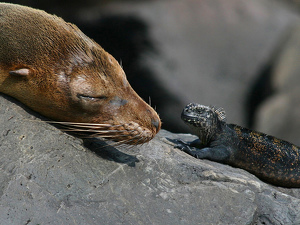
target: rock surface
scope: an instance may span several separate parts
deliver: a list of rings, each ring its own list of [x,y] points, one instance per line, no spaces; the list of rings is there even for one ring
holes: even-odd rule
[[[296,189],[287,189],[275,187],[262,182],[254,176],[243,170],[205,160],[195,159],[175,148],[172,140],[180,138],[187,141],[195,140],[195,136],[187,134],[175,134],[162,130],[151,142],[137,147],[123,146],[116,148],[108,146],[103,142],[94,140],[84,141],[69,135],[35,117],[30,111],[18,104],[12,99],[6,96],[0,96],[0,121],[1,125],[0,138],[0,224],[240,224],[300,224],[300,191]]]
[[[270,79],[270,81],[274,90],[274,94],[264,101],[257,111],[255,128],[262,131],[292,142],[299,146],[300,146],[300,140],[299,136],[300,132],[300,98],[299,100],[300,92],[300,66],[299,62],[300,56],[300,22],[294,26],[282,51],[281,51],[275,64]]]

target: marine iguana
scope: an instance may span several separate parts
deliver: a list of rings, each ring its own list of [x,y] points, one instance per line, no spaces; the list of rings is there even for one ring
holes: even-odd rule
[[[244,169],[261,179],[271,184],[284,187],[300,187],[300,147],[294,145],[288,142],[266,134],[248,129],[234,124],[230,124],[226,123],[225,111],[221,108],[210,107],[194,103],[189,103],[183,110],[181,117],[184,122],[192,129],[199,138],[191,143],[182,142],[178,147],[185,152],[199,159],[206,159],[230,165],[236,167]]]

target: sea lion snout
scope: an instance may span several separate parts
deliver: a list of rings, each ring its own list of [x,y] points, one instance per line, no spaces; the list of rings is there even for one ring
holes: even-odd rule
[[[155,129],[155,133],[156,133],[160,130],[161,124],[161,123],[160,119],[155,111],[151,108],[146,110],[147,111],[149,115],[144,116],[147,117],[149,117],[151,122],[151,125],[153,125]],[[117,96],[108,102],[111,104],[111,105],[119,107],[123,106],[128,103],[128,100],[123,99]],[[148,105],[146,106],[142,106],[145,107],[151,107]]]

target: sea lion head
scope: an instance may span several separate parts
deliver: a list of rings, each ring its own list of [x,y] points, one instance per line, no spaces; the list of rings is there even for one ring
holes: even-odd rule
[[[78,131],[83,131],[92,134],[96,137],[102,137],[129,144],[139,144],[151,140],[160,129],[161,125],[159,117],[152,107],[145,103],[131,87],[122,68],[116,60],[99,45],[82,33],[75,25],[67,23],[60,18],[48,14],[43,11],[37,10],[27,7],[9,4],[0,4],[1,19],[0,24],[3,28],[0,32],[0,91],[16,98],[37,112],[53,120],[64,122]]]

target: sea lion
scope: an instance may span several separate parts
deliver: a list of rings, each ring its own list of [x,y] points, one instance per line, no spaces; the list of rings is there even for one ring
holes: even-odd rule
[[[261,179],[275,185],[285,187],[300,187],[300,147],[299,147],[288,142],[266,134],[252,130],[233,124],[226,123],[225,111],[221,108],[210,107],[194,103],[189,103],[183,110],[181,118],[197,135],[200,138],[190,144],[182,143],[178,146],[182,150],[195,157],[201,159],[206,159],[227,164],[244,169],[255,175]]]
[[[123,70],[117,61],[99,45],[82,33],[75,25],[66,22],[61,18],[33,8],[14,4],[0,3],[0,91],[17,99],[38,113],[55,121],[59,121],[63,124],[71,126],[77,131],[84,131],[93,133],[96,137],[104,137],[121,143],[138,144],[151,140],[160,129],[161,122],[155,110],[142,100],[130,85]]]

